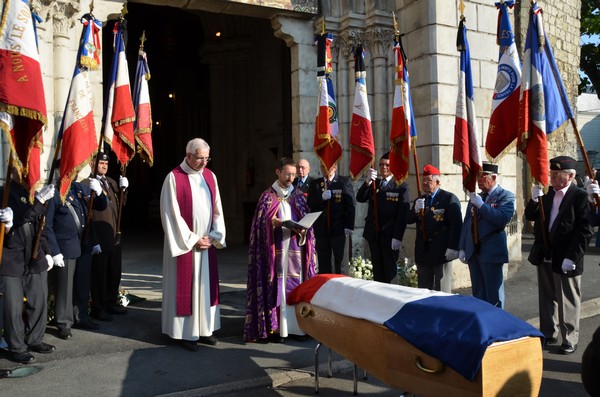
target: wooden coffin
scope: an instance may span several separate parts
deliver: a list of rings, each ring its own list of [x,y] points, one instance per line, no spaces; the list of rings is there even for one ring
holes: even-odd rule
[[[299,302],[295,307],[297,319],[300,326],[306,333],[393,388],[423,396],[463,397],[470,396],[538,396],[542,377],[543,361],[540,339],[536,337],[527,337],[505,342],[495,343],[488,347],[482,361],[481,368],[474,381],[470,381],[454,370],[433,357],[424,353],[387,328],[369,321],[346,316],[305,302]]]

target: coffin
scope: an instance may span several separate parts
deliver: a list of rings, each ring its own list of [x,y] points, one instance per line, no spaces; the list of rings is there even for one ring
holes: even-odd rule
[[[299,325],[306,333],[392,387],[407,392],[423,396],[537,396],[541,383],[543,362],[540,338],[536,336],[526,336],[510,340],[492,343],[484,349],[485,353],[473,378],[469,379],[438,358],[433,354],[427,354],[386,326],[368,320],[350,316],[304,301],[294,301],[301,294],[290,297],[295,304],[296,315]],[[335,291],[340,299],[345,299],[343,292]],[[390,291],[386,285],[385,295],[389,295]],[[439,335],[442,340],[448,335]],[[443,343],[454,343],[451,339]],[[360,301],[364,301],[363,294]]]

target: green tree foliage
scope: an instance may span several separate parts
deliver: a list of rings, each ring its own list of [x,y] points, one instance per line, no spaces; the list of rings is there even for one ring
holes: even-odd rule
[[[600,99],[600,43],[587,43],[582,45],[581,52],[580,68],[587,76],[582,77],[579,87],[580,94],[585,88],[591,84],[594,88]],[[600,0],[582,0],[581,19],[581,35],[596,36],[600,35]]]

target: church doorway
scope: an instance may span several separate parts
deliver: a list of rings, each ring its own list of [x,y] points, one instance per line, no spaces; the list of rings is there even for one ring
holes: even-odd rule
[[[165,175],[184,159],[186,142],[195,137],[203,137],[211,147],[211,168],[217,176],[226,220],[228,243],[241,243],[248,239],[248,224],[260,193],[275,179],[274,165],[277,158],[292,154],[290,51],[282,40],[275,37],[269,19],[239,15],[227,15],[128,2],[127,22],[127,55],[132,85],[141,35],[144,31],[147,40],[144,44],[151,74],[149,88],[152,105],[154,164],[151,168],[136,155],[125,172],[130,182],[128,201],[123,213],[122,230],[160,233],[159,195]],[[108,71],[112,56],[112,20],[103,30],[104,81],[108,80]],[[113,162],[109,174],[118,175],[118,164]]]

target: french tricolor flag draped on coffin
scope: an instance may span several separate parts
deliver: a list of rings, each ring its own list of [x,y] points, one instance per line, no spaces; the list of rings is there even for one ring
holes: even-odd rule
[[[385,326],[425,353],[437,358],[469,380],[474,380],[480,368],[482,359],[488,346],[495,342],[508,341],[528,336],[543,337],[541,333],[531,325],[488,303],[472,297],[357,279],[341,275],[327,274],[314,277],[294,289],[286,298],[289,305],[304,302],[347,316],[366,320]]]

